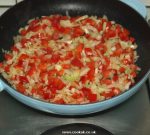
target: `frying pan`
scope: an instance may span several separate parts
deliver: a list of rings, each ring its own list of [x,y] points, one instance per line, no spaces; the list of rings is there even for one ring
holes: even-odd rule
[[[67,12],[71,16],[86,15],[84,14],[91,15],[101,16],[105,15],[110,19],[108,20],[113,20],[130,30],[131,34],[135,38],[138,45],[138,49],[137,50],[139,57],[137,64],[141,69],[141,70],[137,77],[133,86],[127,91],[117,96],[107,100],[99,102],[80,105],[62,105],[50,103],[35,99],[31,97],[26,96],[20,93],[11,87],[7,81],[2,77],[0,79],[0,85],[1,89],[5,89],[8,93],[21,102],[33,108],[47,112],[64,115],[80,115],[92,113],[108,109],[121,103],[126,100],[139,90],[139,89],[148,77],[150,70],[150,29],[144,18],[131,8],[119,1],[115,0],[112,3],[112,0],[26,0],[13,7],[1,16],[0,21],[0,61],[3,61],[2,49],[9,50],[13,44],[13,38],[17,33],[20,27],[24,26],[28,20],[37,17],[44,16],[52,14],[59,14],[66,15]]]

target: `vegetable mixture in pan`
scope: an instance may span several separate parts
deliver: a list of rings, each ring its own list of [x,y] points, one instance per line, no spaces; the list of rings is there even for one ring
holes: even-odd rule
[[[135,63],[138,57],[136,50],[137,46],[134,38],[130,36],[130,33],[127,29],[113,21],[109,21],[106,16],[102,18],[95,16],[87,16],[89,15],[74,17],[55,15],[45,16],[38,18],[29,21],[27,26],[19,30],[19,35],[14,38],[14,44],[10,51],[3,50],[5,59],[4,61],[0,63],[0,72],[5,79],[11,84],[13,88],[26,95],[42,100],[58,104],[82,104],[100,101],[114,97],[129,89],[130,86],[134,83],[134,79],[137,75],[137,73],[140,69]]]

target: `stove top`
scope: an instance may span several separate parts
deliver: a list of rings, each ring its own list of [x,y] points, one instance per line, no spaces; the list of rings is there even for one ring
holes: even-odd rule
[[[78,123],[88,123],[96,125],[102,127],[107,130],[116,135],[149,135],[150,131],[149,124],[150,126],[150,107],[148,95],[146,85],[144,84],[142,88],[133,96],[125,102],[115,107],[105,111],[89,115],[79,116],[62,116],[41,112],[26,106],[21,103],[17,101],[9,95],[4,91],[0,94],[0,135],[39,135],[45,131],[49,129],[63,124]]]

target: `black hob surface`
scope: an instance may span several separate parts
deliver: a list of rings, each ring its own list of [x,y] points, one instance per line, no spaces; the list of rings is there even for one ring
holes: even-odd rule
[[[41,134],[47,130],[61,125],[73,123],[87,123],[96,125],[101,127],[107,130],[115,135],[149,135],[150,133],[150,108],[149,99],[146,86],[145,83],[138,92],[133,96],[129,99],[123,103],[115,107],[108,110],[90,115],[78,116],[73,116],[69,117],[65,116],[61,116],[47,113],[41,112],[26,106],[21,103],[17,101],[4,91],[0,93],[0,135],[39,135]]]

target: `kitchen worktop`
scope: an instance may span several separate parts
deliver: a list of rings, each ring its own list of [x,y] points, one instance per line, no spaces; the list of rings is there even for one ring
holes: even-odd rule
[[[100,126],[111,132],[115,135],[149,135],[150,133],[150,103],[147,91],[146,85],[144,84],[137,93],[128,100],[121,104],[115,107],[105,111],[89,115],[81,116],[71,116],[73,117],[62,116],[51,114],[41,112],[26,106],[16,100],[4,91],[3,90],[0,94],[0,135],[39,135],[46,130],[53,127],[64,124],[73,123],[82,123],[80,122],[94,124],[98,126]],[[17,2],[21,1],[23,0],[0,0],[0,15]],[[147,20],[150,19],[150,0],[140,0],[144,2],[147,8]]]

